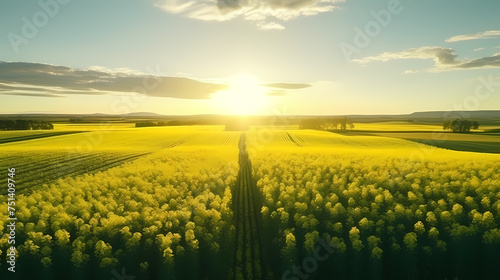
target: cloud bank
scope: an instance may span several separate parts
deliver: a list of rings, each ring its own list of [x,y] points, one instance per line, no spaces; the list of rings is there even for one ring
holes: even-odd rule
[[[424,46],[426,47],[414,48],[399,52],[386,52],[376,56],[353,60],[354,62],[363,63],[378,61],[386,62],[384,61],[407,59],[433,59],[435,63],[433,68],[428,70],[432,72],[468,69],[493,68],[500,68],[500,53],[495,54],[492,56],[473,59],[458,59],[454,49],[433,46],[435,47]],[[409,70],[408,74],[416,71]]]
[[[85,70],[45,64],[17,62],[0,62],[0,94],[46,97],[62,97],[74,94],[98,95],[114,93],[141,93],[149,96],[178,98],[183,99],[209,99],[213,93],[227,89],[228,85],[217,83],[212,83],[181,77],[174,77],[154,76],[126,69],[120,69],[110,70],[103,67],[94,67]]]
[[[446,42],[456,42],[481,39],[486,39],[500,37],[500,30],[492,30],[490,31],[486,31],[473,34],[469,34],[454,36],[450,38],[446,39]]]
[[[62,98],[77,94],[90,95],[121,94],[130,94],[137,93],[155,97],[165,97],[183,99],[210,99],[214,93],[230,89],[231,85],[221,82],[207,82],[185,77],[169,77],[147,74],[125,68],[113,69],[97,66],[86,69],[77,69],[64,66],[58,66],[46,64],[19,62],[0,62],[0,95],[8,95],[38,97]],[[286,96],[286,90],[298,90],[312,86],[308,84],[280,83],[270,83],[260,85],[271,89],[266,95],[271,96]]]
[[[258,27],[263,30],[280,30],[286,28],[282,25],[275,22],[276,20],[287,21],[303,16],[313,16],[318,14],[332,11],[338,2],[344,2],[344,0],[192,0],[188,1],[180,0],[162,0],[155,5],[160,8],[169,13],[176,14],[199,20],[214,21],[224,21],[239,18],[256,22]]]

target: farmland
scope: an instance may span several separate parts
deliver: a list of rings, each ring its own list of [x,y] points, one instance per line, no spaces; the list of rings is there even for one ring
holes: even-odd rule
[[[16,200],[18,222],[17,249],[20,256],[18,266],[21,278],[51,279],[71,275],[71,279],[109,279],[110,268],[120,263],[128,266],[129,270],[142,277],[173,279],[187,276],[186,271],[192,271],[191,278],[196,279],[204,275],[213,279],[221,279],[228,269],[227,265],[232,255],[231,247],[225,241],[233,238],[234,232],[231,202],[231,188],[235,183],[238,171],[237,158],[239,133],[219,132],[213,129],[180,128],[169,130],[152,128],[130,131],[115,131],[103,134],[101,138],[89,138],[92,134],[65,135],[66,139],[48,138],[2,145],[2,164],[9,160],[9,167],[16,166],[19,188]],[[90,139],[99,139],[98,143],[81,151],[60,149],[67,145],[75,147]],[[1,217],[3,233],[7,210],[6,196],[2,196]],[[7,235],[3,234],[0,244],[2,253],[6,253]],[[185,269],[199,263],[199,268]],[[44,178],[30,184],[37,177]],[[43,271],[42,277],[38,271]]]
[[[2,36],[0,67],[0,197],[0,280],[436,280],[500,280],[500,1],[425,1],[265,0],[176,0],[132,1],[39,0],[0,2]]]
[[[498,132],[498,126],[492,125],[485,125],[479,130],[472,133],[454,133],[443,131],[441,125],[433,124],[412,124],[397,122],[385,122],[381,123],[365,123],[357,124],[354,130],[340,132],[345,135],[352,135],[356,136],[363,135],[389,137],[409,140],[420,143],[441,148],[459,151],[467,151],[487,153],[500,153],[500,138]]]
[[[496,170],[500,169],[500,156],[450,151],[403,140],[376,136],[349,136],[312,131],[282,132],[278,130],[262,141],[257,132],[249,136],[249,149],[255,148],[252,159],[255,180],[262,196],[263,236],[274,254],[272,267],[289,279],[308,276],[317,279],[335,276],[341,279],[448,279],[457,276],[467,279],[485,279],[498,277],[500,272],[495,263],[494,251],[500,246],[500,232],[497,228],[500,212],[499,204],[500,178]],[[318,237],[333,247],[328,258],[320,260],[314,259]],[[291,273],[294,266],[301,267],[300,272]]]
[[[320,279],[429,279],[462,278],[494,279],[500,276],[495,252],[500,249],[500,175],[500,155],[447,150],[404,139],[399,135],[386,136],[322,131],[255,127],[245,132],[225,131],[223,126],[162,127],[134,128],[129,125],[103,126],[80,124],[81,130],[56,125],[54,132],[77,132],[0,143],[1,169],[16,167],[16,189],[18,269],[22,278],[61,279],[68,274],[73,279],[110,279],[112,271],[126,267],[128,273],[140,279],[239,279]],[[4,192],[0,200],[1,256],[4,261],[8,237],[5,227],[8,194]],[[471,141],[480,135],[449,135]],[[2,138],[24,137],[16,131]],[[497,141],[493,134],[481,140]],[[420,138],[425,130],[416,130]]]

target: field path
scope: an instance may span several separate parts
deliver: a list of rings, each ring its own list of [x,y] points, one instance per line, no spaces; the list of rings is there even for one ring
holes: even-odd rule
[[[240,168],[237,181],[235,187],[235,194],[233,204],[236,220],[236,240],[234,256],[234,264],[233,279],[242,280],[260,280],[265,279],[265,273],[263,267],[262,249],[260,237],[260,209],[256,195],[257,192],[255,183],[252,177],[251,163],[246,150],[245,134],[242,134],[239,143],[239,164]]]

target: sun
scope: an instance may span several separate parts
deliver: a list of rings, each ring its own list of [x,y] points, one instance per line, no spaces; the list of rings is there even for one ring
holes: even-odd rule
[[[229,114],[238,115],[252,115],[261,113],[266,106],[268,101],[265,88],[261,86],[261,82],[256,78],[248,74],[240,74],[229,79],[229,89],[214,94],[213,98],[221,110]]]

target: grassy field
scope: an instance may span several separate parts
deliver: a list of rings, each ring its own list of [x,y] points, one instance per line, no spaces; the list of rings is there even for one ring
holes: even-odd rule
[[[467,151],[487,153],[500,153],[500,135],[495,134],[483,133],[462,134],[446,132],[402,133],[373,133],[371,134],[386,137],[392,137],[411,140],[416,142],[447,149],[461,151]]]
[[[443,131],[441,123],[436,123],[432,124],[407,122],[388,121],[386,122],[358,123],[355,123],[354,131],[363,131],[386,132],[426,132]],[[481,125],[479,129],[473,132],[482,132],[495,131],[500,129],[499,125]]]
[[[407,124],[399,122],[388,122],[384,123],[358,124],[354,130],[340,131],[332,131],[344,135],[355,136],[359,136],[363,135],[387,137],[405,139],[424,144],[441,148],[460,151],[466,151],[486,153],[500,153],[500,137],[497,126],[483,126],[480,130],[469,133],[452,133],[449,131],[443,131],[441,126],[435,125],[427,125]]]

